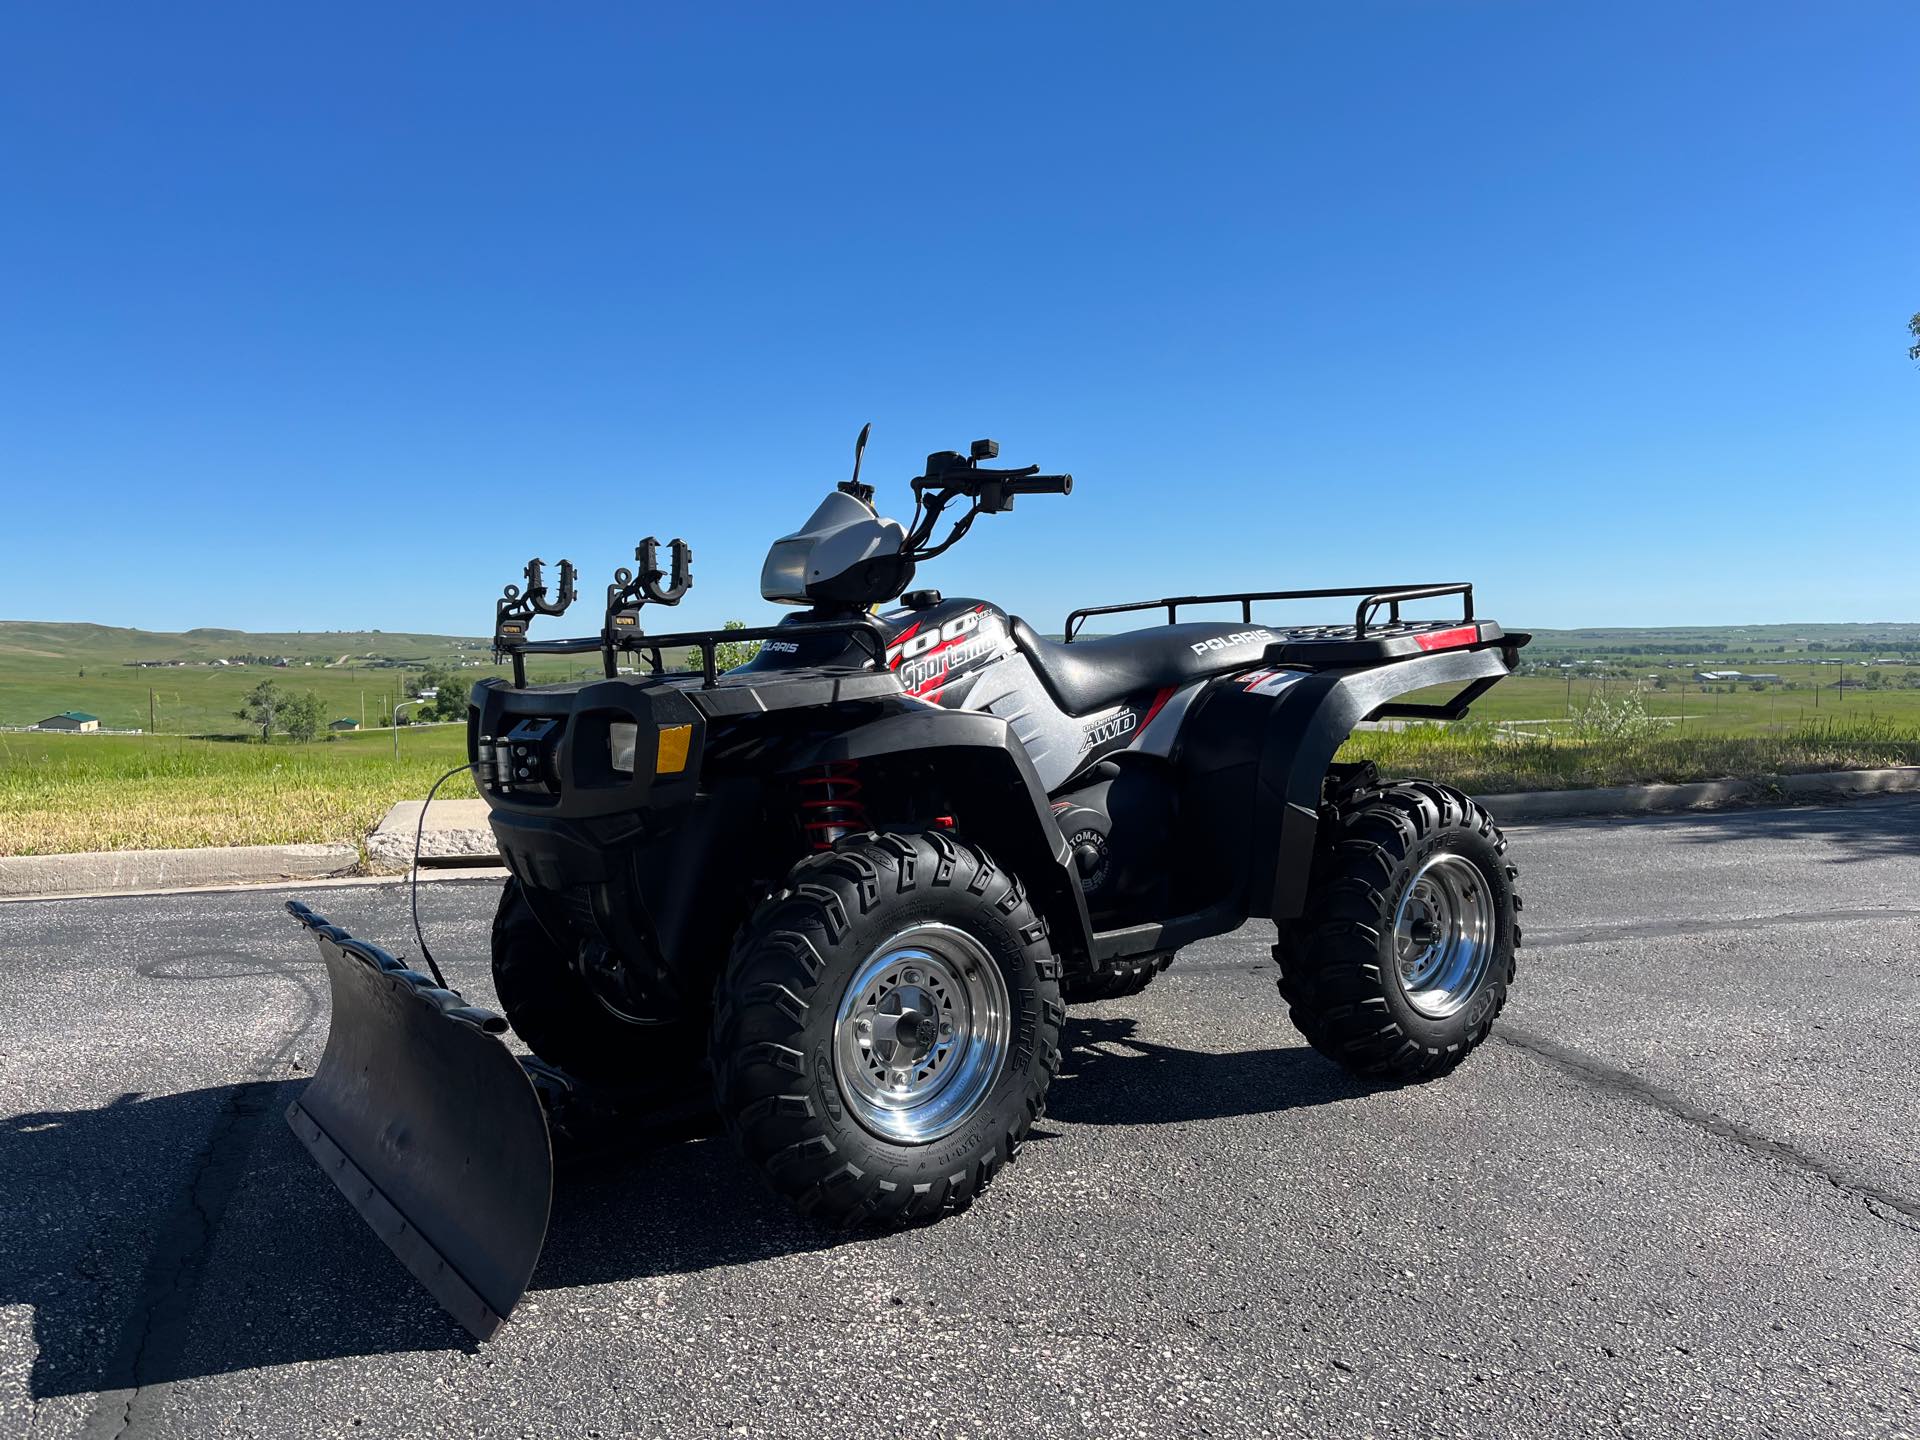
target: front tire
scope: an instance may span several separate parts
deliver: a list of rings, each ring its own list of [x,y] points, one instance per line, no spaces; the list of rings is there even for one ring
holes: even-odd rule
[[[747,1159],[799,1210],[834,1226],[925,1218],[967,1207],[1016,1151],[1043,1110],[1045,1091],[1059,1065],[1060,1001],[1057,962],[1020,882],[982,851],[941,833],[862,836],[794,866],[786,886],[741,929],[719,991],[711,1050],[719,1114]]]
[[[576,969],[564,930],[551,930],[541,919],[517,878],[506,880],[492,930],[492,971],[500,1006],[514,1031],[540,1059],[568,1074],[597,1083],[640,1088],[685,1088],[699,1072],[705,1041],[703,1020],[645,1024],[622,1018],[603,1006]]]
[[[1283,930],[1274,951],[1292,1020],[1315,1048],[1361,1076],[1402,1082],[1422,1080],[1448,1072],[1485,1039],[1514,979],[1521,903],[1513,885],[1518,870],[1506,859],[1507,841],[1483,807],[1453,788],[1421,780],[1363,787],[1343,798],[1318,851],[1304,916]]]

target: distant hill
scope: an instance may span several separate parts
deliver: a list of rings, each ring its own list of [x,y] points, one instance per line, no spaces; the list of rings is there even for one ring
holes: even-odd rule
[[[1861,653],[1910,655],[1920,653],[1920,622],[1848,622],[1844,623],[1791,623],[1726,626],[1608,627],[1533,631],[1535,639],[1529,653],[1536,658],[1546,652],[1594,655],[1699,655]]]
[[[276,656],[297,660],[336,662],[342,657],[445,662],[450,655],[485,653],[489,642],[483,638],[375,631],[253,632],[222,628],[198,628],[183,632],[152,632],[131,628],[64,622],[0,621],[0,665],[15,655],[44,660],[86,660],[101,664],[177,659],[204,663],[241,654]]]
[[[395,703],[408,697],[426,666],[453,668],[471,682],[508,672],[492,663],[490,638],[381,631],[256,632],[206,627],[180,632],[159,632],[83,623],[0,620],[0,728],[33,725],[52,715],[73,709],[98,716],[105,728],[182,735],[241,735],[249,729],[235,713],[252,687],[269,678],[287,692],[314,691],[334,718],[381,725]],[[535,684],[599,674],[598,654],[580,656],[530,657],[527,672]],[[668,667],[679,667],[686,652],[674,648],[665,655]]]
[[[310,689],[321,696],[331,716],[380,725],[427,664],[455,668],[474,679],[501,672],[491,665],[489,640],[473,637],[370,631],[255,632],[205,627],[177,633],[79,623],[0,621],[0,727],[32,725],[61,711],[78,710],[98,716],[105,727],[191,735],[232,735],[248,729],[236,713],[249,690],[266,678],[292,693]],[[573,672],[563,663],[533,665],[535,678],[559,679]]]

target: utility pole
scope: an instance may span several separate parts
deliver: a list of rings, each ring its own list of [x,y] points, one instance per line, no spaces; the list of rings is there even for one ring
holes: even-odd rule
[[[364,690],[360,694],[360,720],[361,728],[365,729],[366,711],[366,696]]]
[[[393,757],[397,763],[399,757],[399,751],[398,732],[400,727],[399,722],[399,711],[409,704],[416,705],[425,702],[417,701],[402,701],[394,706],[392,731],[393,743]]]
[[[156,728],[155,715],[155,696],[154,689],[150,685],[149,694],[149,725],[148,730],[149,734],[154,733]]]

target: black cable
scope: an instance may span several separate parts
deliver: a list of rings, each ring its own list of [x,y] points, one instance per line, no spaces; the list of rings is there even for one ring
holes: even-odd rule
[[[445,980],[424,939],[418,916],[418,886],[421,850],[425,816],[440,786],[453,776],[471,769],[470,762],[454,767],[435,781],[422,807],[416,829],[416,837],[410,881],[410,905],[413,928],[422,956],[436,985],[443,989],[450,989]]]

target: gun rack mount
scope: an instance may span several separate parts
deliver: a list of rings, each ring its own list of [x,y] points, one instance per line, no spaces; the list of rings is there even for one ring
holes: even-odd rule
[[[703,689],[717,685],[716,647],[721,643],[800,638],[829,633],[849,636],[866,649],[873,669],[884,667],[884,638],[877,624],[867,617],[739,629],[648,635],[640,628],[641,608],[648,603],[675,607],[692,587],[692,549],[679,537],[669,541],[670,567],[664,570],[658,562],[659,540],[649,535],[635,548],[636,569],[619,568],[607,589],[602,628],[599,635],[536,641],[528,636],[529,623],[535,615],[560,617],[575,600],[577,571],[569,560],[560,561],[559,598],[549,600],[542,559],[530,560],[524,570],[525,587],[509,583],[496,607],[493,653],[512,662],[515,688],[526,688],[525,656],[602,653],[605,678],[618,677],[618,655],[625,653],[648,655],[653,675],[664,674],[663,650],[696,647],[700,652]]]

